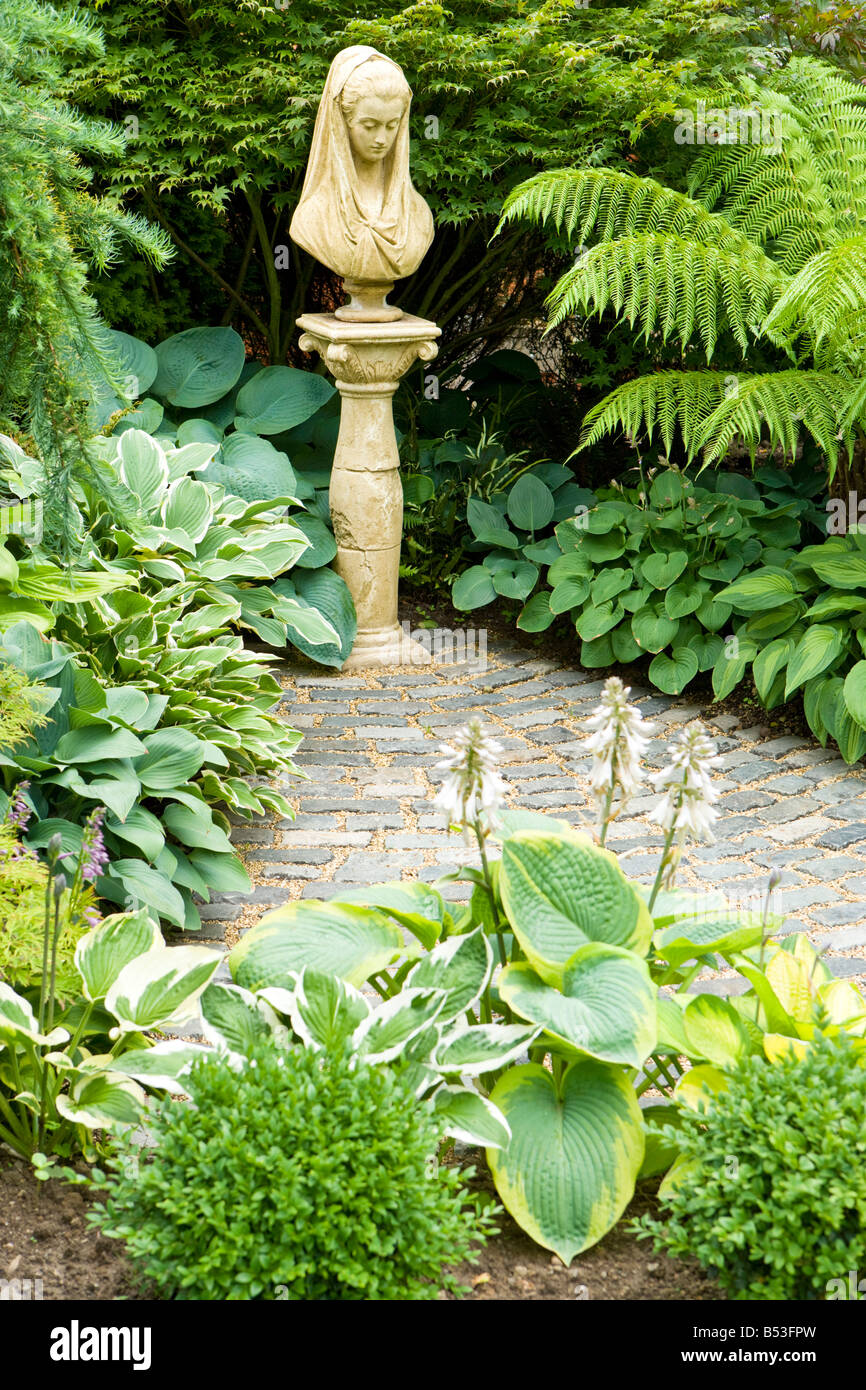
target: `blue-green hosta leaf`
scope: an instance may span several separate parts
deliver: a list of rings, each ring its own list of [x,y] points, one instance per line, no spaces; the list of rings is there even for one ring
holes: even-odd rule
[[[218,892],[249,892],[252,886],[247,872],[243,864],[236,854],[214,853],[208,850],[196,849],[189,854],[189,861],[208,887]]]
[[[246,356],[242,338],[230,327],[196,327],[174,335],[157,346],[158,373],[152,384],[152,394],[168,400],[171,405],[195,409],[215,403],[234,386],[241,374]]]
[[[103,999],[123,968],[137,957],[159,948],[163,938],[158,925],[146,909],[140,909],[133,913],[115,914],[104,919],[100,925],[85,934],[76,945],[74,963],[83,978],[85,997],[94,1002]]]
[[[108,330],[112,351],[118,362],[121,376],[129,399],[135,400],[144,396],[150,388],[156,377],[158,369],[158,357],[153,348],[139,339],[118,330]]]
[[[410,971],[406,979],[406,986],[418,988],[422,987],[445,991],[447,997],[437,1020],[443,1024],[465,1014],[478,1000],[489,982],[493,968],[493,954],[489,941],[481,927],[472,932],[448,938],[441,942]]]
[[[404,948],[403,937],[398,927],[381,912],[354,905],[309,900],[293,902],[264,915],[256,926],[247,932],[229,954],[229,966],[235,982],[255,992],[269,986],[285,986],[293,983],[289,978],[307,966],[336,975],[357,987],[398,958]]]
[[[555,503],[553,494],[543,481],[531,473],[524,473],[509,491],[506,506],[507,514],[514,526],[521,530],[535,532],[546,528],[554,516]]]
[[[508,1143],[511,1137],[511,1131],[501,1112],[491,1101],[470,1088],[454,1085],[441,1085],[433,1096],[434,1108],[434,1117],[443,1135],[476,1146],[483,1146],[490,1150],[498,1150]]]
[[[55,1045],[68,1039],[70,1034],[63,1028],[54,1029],[51,1034],[44,1035],[39,1032],[38,1023],[32,1008],[26,999],[19,995],[7,984],[0,980],[0,1052],[4,1041],[26,1038],[31,1042],[43,1045]]]
[[[142,955],[138,955],[123,968],[106,994],[105,1007],[118,1021],[120,1032],[143,1031],[188,1021],[197,1016],[199,997],[223,958],[220,953],[201,946],[178,946],[169,948],[164,944]]]
[[[459,1026],[441,1039],[431,1058],[431,1065],[443,1073],[459,1073],[466,1076],[479,1076],[505,1066],[519,1059],[535,1039],[540,1031],[538,1026],[494,1024],[470,1025]]]
[[[334,394],[334,387],[323,377],[315,373],[279,365],[264,368],[242,386],[236,398],[236,428],[253,434],[270,435],[291,429],[313,416]]]
[[[503,1150],[488,1150],[487,1158],[499,1196],[514,1219],[540,1246],[555,1251],[567,1266],[582,1251],[597,1242],[616,1223],[633,1195],[635,1182],[644,1157],[645,1143],[641,1114],[631,1082],[623,1070],[595,1061],[578,1061],[567,1069],[558,1087],[550,1071],[533,1064],[512,1068],[499,1080],[491,1096],[512,1130],[511,1139]]]
[[[331,645],[316,644],[315,648],[304,638],[304,634],[287,619],[291,640],[300,650],[320,664],[340,666],[348,656],[354,643],[357,627],[357,619],[353,600],[345,581],[330,568],[315,570],[294,569],[291,582],[298,601],[321,614],[338,633],[338,641]],[[274,587],[277,592],[281,591],[284,581],[278,579]]]
[[[265,1001],[236,985],[211,981],[205,988],[199,1001],[203,1035],[214,1046],[236,1056],[244,1056],[256,1044],[271,1041],[287,1044],[289,1031],[279,1021],[272,1007]]]
[[[154,438],[140,430],[127,430],[120,437],[118,452],[119,474],[122,482],[140,501],[145,515],[149,517],[157,513],[167,490],[169,479],[169,469],[164,450]]]
[[[636,612],[631,621],[632,636],[644,652],[659,653],[673,641],[679,630],[679,621],[671,618],[660,609],[648,606]]]
[[[625,877],[614,855],[594,845],[586,836],[523,831],[504,841],[500,873],[500,892],[508,919],[530,963],[547,983],[560,986],[566,964],[587,941],[599,941],[645,954],[651,940],[652,922],[645,903]]]
[[[193,849],[205,849],[213,853],[232,854],[231,842],[225,832],[214,822],[212,810],[203,802],[200,808],[193,809],[179,804],[167,806],[162,814],[165,827],[177,840]]]
[[[551,594],[546,591],[541,591],[533,596],[523,608],[517,620],[517,627],[524,631],[534,632],[546,630],[553,622],[556,615],[551,609],[550,602]]]
[[[123,728],[112,729],[103,725],[70,730],[59,739],[54,752],[57,761],[61,763],[89,764],[114,759],[136,758],[148,752],[145,744],[130,731]]]
[[[733,1067],[747,1056],[750,1049],[748,1036],[736,1012],[726,1000],[708,993],[700,993],[689,1002],[683,1013],[683,1026],[691,1050],[714,1064],[724,1067]]]
[[[209,1055],[209,1048],[180,1040],[163,1040],[148,1048],[130,1050],[110,1060],[110,1068],[113,1073],[130,1078],[139,1083],[177,1095],[185,1095],[186,1089],[183,1080],[196,1060]]]
[[[866,729],[866,660],[855,663],[852,667],[845,678],[843,689],[843,698],[845,707],[852,720],[862,729]]]
[[[452,590],[452,602],[455,607],[465,611],[485,606],[498,596],[489,569],[482,565],[476,565],[463,572],[454,583]]]
[[[85,1075],[71,1085],[68,1095],[61,1094],[56,1097],[55,1103],[58,1113],[66,1120],[89,1129],[124,1129],[138,1122],[146,1104],[147,1094],[136,1081],[115,1071],[106,1071],[93,1076]]]
[[[156,731],[145,738],[145,756],[138,760],[135,769],[136,774],[145,790],[157,793],[168,791],[183,786],[200,771],[207,754],[207,747],[188,730],[178,727],[167,727]]]
[[[445,991],[438,989],[405,987],[397,995],[385,1002],[360,1022],[353,1035],[353,1047],[364,1060],[371,1063],[385,1063],[393,1060],[401,1054],[408,1043],[430,1025],[440,1014],[446,1001]]]
[[[302,569],[318,569],[331,563],[337,552],[337,544],[332,530],[322,519],[307,512],[298,512],[293,515],[293,522],[306,538],[309,544],[307,548],[298,554],[296,565]]]
[[[446,913],[445,903],[440,893],[427,883],[417,881],[397,881],[354,889],[341,893],[339,901],[361,904],[378,908],[392,917],[411,932],[427,950],[431,950],[440,937]]]
[[[105,819],[105,828],[118,838],[137,847],[148,861],[153,862],[165,844],[165,836],[157,817],[140,805],[134,805],[122,821],[110,810]]]
[[[642,577],[656,589],[666,590],[671,587],[687,567],[689,557],[685,551],[677,550],[670,552],[656,552],[648,556],[640,566]]]
[[[167,528],[180,528],[188,535],[193,543],[197,544],[206,535],[214,516],[214,509],[210,492],[206,485],[185,475],[170,485],[161,509],[163,522]]]
[[[528,963],[508,964],[497,981],[501,997],[517,1014],[539,1025],[570,1048],[602,1060],[639,1068],[653,1049],[657,1038],[656,992],[645,962],[631,952],[592,942],[580,948],[565,969],[561,991],[544,982]]]
[[[349,1040],[364,1020],[368,1019],[371,1013],[370,1005],[361,993],[344,980],[306,965],[300,972],[295,983],[290,1014],[293,1029],[307,1046],[331,1051]]]
[[[109,885],[116,885],[120,891],[119,896],[112,896],[113,901],[131,902],[149,909],[159,917],[180,928],[185,927],[185,909],[182,897],[165,874],[137,859],[118,859],[110,862],[105,877],[99,881],[100,892],[105,891]]]

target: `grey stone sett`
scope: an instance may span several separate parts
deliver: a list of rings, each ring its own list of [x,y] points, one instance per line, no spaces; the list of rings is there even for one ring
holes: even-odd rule
[[[862,799],[838,803],[832,807],[825,807],[825,814],[833,820],[837,820],[845,822],[861,820],[866,813],[866,801]]]
[[[350,831],[361,830],[396,829],[402,827],[405,819],[401,813],[366,813],[356,814],[352,810],[347,812],[345,820],[345,828]]]
[[[853,801],[851,784],[846,778],[835,781],[825,783],[816,787],[811,794],[826,806],[848,803]]]
[[[787,891],[778,891],[774,893],[774,910],[782,911],[787,915],[793,912],[803,911],[818,905],[836,901],[839,897],[833,889],[811,886],[806,886],[799,889]]]
[[[770,780],[762,786],[762,794],[773,793],[784,795],[794,795],[805,792],[810,792],[821,800],[814,788],[814,779],[792,774],[785,774]],[[766,748],[762,748],[762,753],[766,753]]]
[[[301,812],[292,819],[283,819],[277,822],[276,828],[280,830],[293,829],[331,830],[337,828],[337,821],[335,815],[321,814],[308,814]]]
[[[828,927],[845,926],[866,921],[866,904],[862,903],[838,902],[834,907],[811,914],[818,925]],[[834,939],[831,943],[838,948],[841,944]]]
[[[736,857],[742,858],[745,854],[752,854],[757,850],[767,848],[770,842],[758,836],[751,836],[739,843],[735,844],[723,840],[717,840],[714,844],[695,847],[690,853],[690,859],[701,861],[716,862],[727,858]]]
[[[404,869],[415,868],[424,865],[424,854],[419,851],[386,853],[378,852],[350,855],[342,866],[338,868],[333,877],[333,882],[344,882],[348,880],[365,883],[401,878]]]
[[[770,740],[761,744],[760,751],[762,756],[779,759],[796,749],[807,746],[807,741],[801,737],[790,735],[785,735]]]
[[[830,948],[837,950],[843,950],[861,947],[866,947],[866,920],[855,926],[850,926],[840,931],[829,933],[819,938],[816,943],[819,949]]]
[[[801,865],[805,864],[804,872],[820,877],[830,876],[817,874],[812,862],[821,857],[821,851],[805,847],[797,850],[779,850],[769,853],[755,855],[755,862],[769,869],[776,867],[783,867],[790,864]]]
[[[849,825],[828,831],[818,840],[817,844],[831,848],[845,848],[850,845],[863,842],[866,838],[866,824],[860,823],[859,824]]]
[[[745,790],[726,795],[719,801],[718,806],[719,812],[723,815],[730,811],[743,812],[773,805],[773,798],[761,790]]]
[[[318,880],[321,876],[321,866],[311,865],[278,863],[270,865],[264,877],[294,880]]]
[[[843,978],[858,977],[866,975],[866,959],[858,957],[830,956],[824,958],[828,967],[837,978]]]
[[[856,894],[859,897],[866,899],[866,877],[862,876],[843,878],[843,885],[846,891]],[[866,869],[866,864],[859,860],[857,867],[862,870]],[[864,904],[864,912],[866,912],[866,904]]]
[[[393,718],[395,714],[402,716],[413,716],[422,712],[426,713],[430,711],[430,701],[403,701],[395,699],[388,701],[366,701],[358,702],[357,713],[365,717],[380,715]]]
[[[283,849],[269,850],[249,856],[252,862],[309,865],[307,864],[322,865],[332,862],[333,857],[333,850],[322,850],[310,848],[294,848],[290,851],[284,847]]]
[[[353,814],[357,812],[368,812],[381,813],[396,812],[400,810],[400,804],[398,800],[384,798],[380,800],[372,798],[366,799],[346,797],[342,799],[311,799],[303,798],[301,807],[304,811],[313,813],[330,811],[339,812],[345,811]]]
[[[828,764],[835,761],[834,753],[830,750],[815,746],[817,747],[807,748],[800,752],[791,753],[786,760],[792,767],[815,767]]]
[[[749,755],[747,760],[729,769],[729,775],[736,784],[741,786],[762,780],[775,770],[775,765],[771,762],[764,760],[753,755]]]
[[[306,770],[307,765],[314,767],[317,775],[327,777],[326,769],[341,767],[360,767],[369,762],[368,757],[361,753],[320,751],[311,746],[312,741],[305,741],[298,753],[294,755],[295,760],[302,769]]]
[[[759,820],[772,824],[793,821],[814,813],[821,809],[818,803],[810,798],[802,797],[796,797],[777,802],[759,809],[757,813]]]

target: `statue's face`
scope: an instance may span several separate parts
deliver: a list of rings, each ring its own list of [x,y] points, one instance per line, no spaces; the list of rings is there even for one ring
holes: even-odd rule
[[[360,98],[355,105],[354,110],[347,120],[350,141],[353,152],[357,158],[366,163],[376,163],[385,158],[393,146],[403,113],[403,100],[399,97],[385,98],[369,95]]]

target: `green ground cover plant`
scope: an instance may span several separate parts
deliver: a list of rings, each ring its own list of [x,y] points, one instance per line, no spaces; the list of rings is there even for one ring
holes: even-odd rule
[[[401,1077],[380,1066],[355,1066],[345,1049],[284,1051],[259,1043],[242,1061],[202,1057],[188,1076],[191,1104],[166,1103],[152,1110],[148,1122],[154,1148],[143,1154],[128,1141],[102,1185],[106,1200],[94,1205],[90,1219],[107,1235],[123,1240],[142,1277],[164,1298],[216,1300],[428,1300],[457,1283],[442,1267],[474,1256],[493,1224],[467,1195],[457,1170],[436,1166],[437,1127],[429,1105],[421,1104]]]
[[[681,1148],[681,1162],[662,1187],[662,1219],[643,1218],[642,1233],[655,1236],[656,1249],[693,1257],[715,1274],[729,1298],[757,1300],[860,1300],[859,1272],[866,1262],[866,1188],[862,1118],[866,1095],[866,1067],[862,1045],[844,1036],[818,1038],[801,1058],[790,1053],[771,1067],[752,1057],[732,1074],[727,1089],[713,1095],[705,1092],[698,1109],[682,1114],[679,1128],[668,1136]]]

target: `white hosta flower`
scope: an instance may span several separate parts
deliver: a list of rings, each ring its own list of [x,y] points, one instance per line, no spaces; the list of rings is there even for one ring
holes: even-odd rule
[[[492,826],[507,789],[507,784],[497,771],[497,764],[503,750],[497,741],[484,734],[480,720],[474,717],[456,733],[453,744],[443,744],[440,751],[448,755],[436,765],[436,770],[446,774],[442,787],[434,799],[434,807],[445,815],[448,824],[460,826],[468,842],[477,822],[482,822],[482,832]]]
[[[719,813],[713,808],[718,796],[710,776],[710,770],[722,764],[715,745],[702,724],[696,723],[680,731],[669,744],[670,763],[651,778],[655,790],[664,795],[652,816],[667,834],[672,834],[679,845],[683,844],[687,836],[713,841],[712,827]]]
[[[638,789],[643,775],[641,761],[655,728],[643,718],[638,708],[628,703],[629,690],[618,677],[610,677],[605,683],[600,702],[585,725],[592,733],[585,746],[594,756],[589,778],[591,793],[603,808],[614,789],[619,788],[623,804]]]

